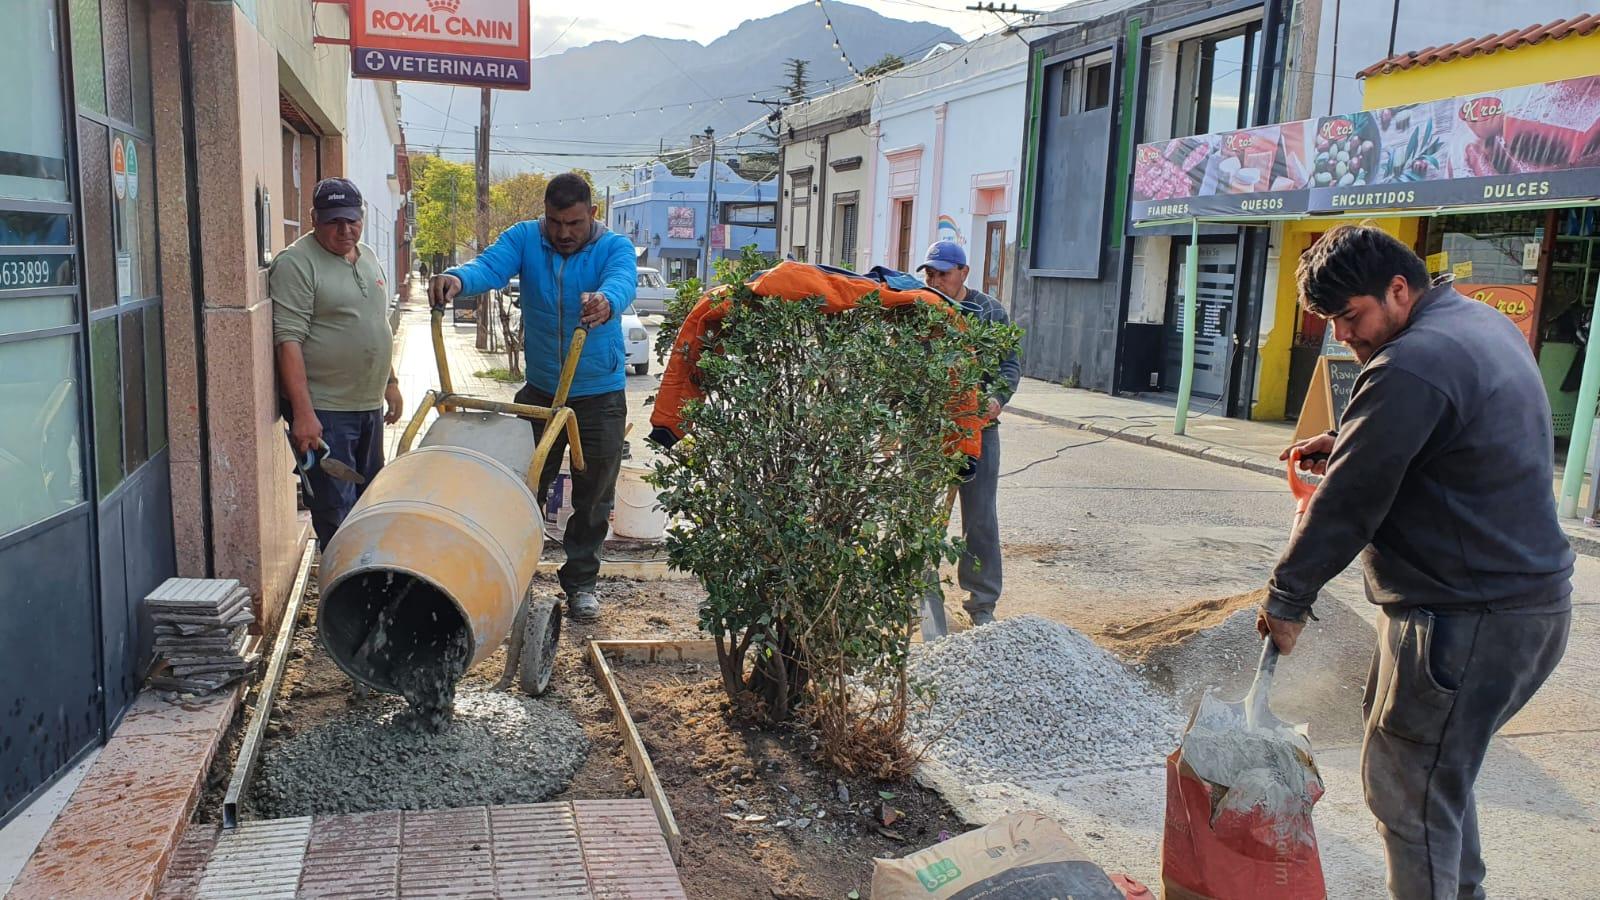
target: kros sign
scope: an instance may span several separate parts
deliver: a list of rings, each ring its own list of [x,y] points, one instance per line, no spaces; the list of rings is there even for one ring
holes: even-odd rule
[[[357,77],[391,80],[425,81],[483,87],[527,90],[530,86],[530,0],[350,0],[352,74]]]

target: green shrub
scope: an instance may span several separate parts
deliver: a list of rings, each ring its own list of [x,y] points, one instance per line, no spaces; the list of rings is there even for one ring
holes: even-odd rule
[[[958,399],[972,394],[1017,340],[1016,329],[949,315],[944,308],[921,304],[885,309],[873,293],[854,310],[825,315],[819,300],[793,302],[756,295],[744,278],[766,261],[748,256],[726,273],[733,288],[733,309],[708,336],[696,372],[705,397],[685,407],[687,438],[662,457],[654,477],[673,525],[666,544],[673,567],[696,574],[706,589],[699,624],[716,641],[723,685],[736,707],[771,725],[800,715],[820,730],[822,759],[841,769],[894,777],[908,770],[902,735],[909,693],[905,672],[911,634],[930,573],[960,550],[947,533],[946,492],[966,461],[952,443]]]

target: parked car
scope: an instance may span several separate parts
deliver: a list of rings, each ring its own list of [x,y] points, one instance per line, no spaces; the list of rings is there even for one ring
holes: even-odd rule
[[[665,315],[667,307],[667,301],[675,296],[675,292],[667,285],[658,269],[642,267],[637,270],[637,293],[633,308],[637,314]]]
[[[649,373],[651,346],[648,332],[638,316],[635,303],[624,312],[621,323],[625,339],[627,363],[634,375],[645,375]]]

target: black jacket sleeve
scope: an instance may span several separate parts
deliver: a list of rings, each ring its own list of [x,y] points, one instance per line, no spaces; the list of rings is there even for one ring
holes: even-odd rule
[[[1269,580],[1266,610],[1271,616],[1296,621],[1305,620],[1322,587],[1347,567],[1370,542],[1385,519],[1402,482],[1417,457],[1453,414],[1450,403],[1441,392],[1414,374],[1384,364],[1362,372],[1335,441],[1326,473]]]

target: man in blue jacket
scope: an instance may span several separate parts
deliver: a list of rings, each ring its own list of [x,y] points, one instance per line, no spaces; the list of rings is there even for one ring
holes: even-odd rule
[[[477,258],[430,279],[430,303],[445,307],[460,293],[471,295],[504,288],[512,277],[520,276],[520,301],[525,332],[526,384],[516,393],[516,403],[550,406],[565,356],[579,327],[589,330],[567,400],[578,419],[586,469],[572,474],[573,512],[563,537],[566,560],[558,575],[571,617],[592,618],[600,614],[596,586],[600,566],[598,552],[607,533],[626,426],[626,352],[620,317],[635,299],[637,281],[636,258],[631,242],[597,222],[589,183],[572,172],[553,177],[545,191],[545,217],[511,226]],[[539,480],[538,497],[542,508],[559,467],[566,441],[558,439]],[[533,421],[536,439],[542,434],[545,422]]]

